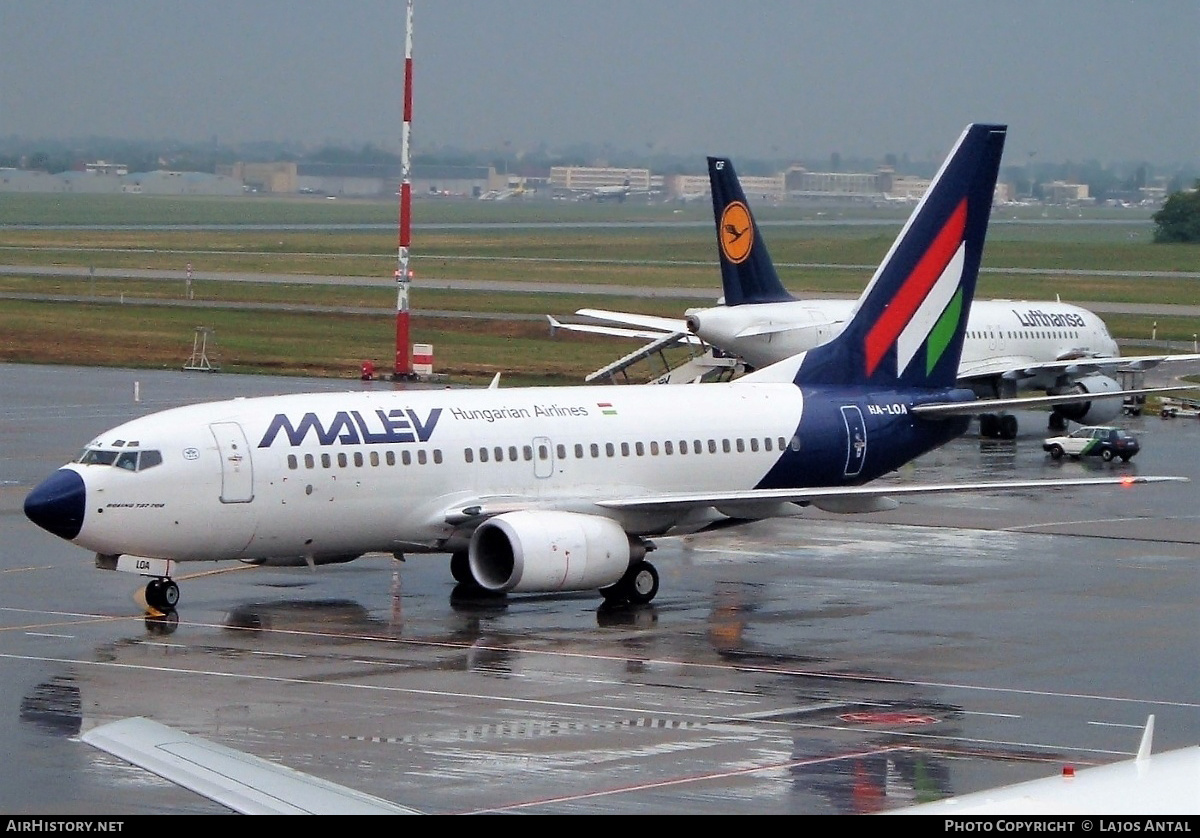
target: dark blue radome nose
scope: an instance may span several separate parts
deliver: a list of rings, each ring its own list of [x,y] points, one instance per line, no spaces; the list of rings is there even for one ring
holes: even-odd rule
[[[85,512],[86,491],[84,482],[78,473],[69,469],[60,469],[30,492],[24,503],[24,512],[29,519],[42,528],[66,540],[73,540],[81,529]]]

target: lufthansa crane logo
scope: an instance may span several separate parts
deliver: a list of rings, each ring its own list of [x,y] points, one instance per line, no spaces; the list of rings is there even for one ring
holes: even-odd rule
[[[735,201],[727,205],[722,213],[720,221],[720,245],[724,257],[733,264],[740,264],[748,257],[753,245],[754,233],[749,211],[745,204]]]

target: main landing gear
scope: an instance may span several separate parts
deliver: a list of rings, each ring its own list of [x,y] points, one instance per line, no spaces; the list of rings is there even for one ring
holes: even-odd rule
[[[611,586],[600,590],[607,604],[616,604],[627,603],[633,605],[645,605],[653,600],[659,590],[659,577],[657,571],[652,564],[644,560],[640,560],[633,563],[619,581]]]
[[[145,590],[145,598],[148,605],[164,613],[169,613],[174,611],[179,600],[180,594],[178,585],[169,578],[153,578],[147,584]]]
[[[1009,414],[994,414],[986,413],[979,416],[980,427],[980,436],[987,438],[996,438],[1008,440],[1015,439],[1018,431],[1018,422],[1016,416]]]

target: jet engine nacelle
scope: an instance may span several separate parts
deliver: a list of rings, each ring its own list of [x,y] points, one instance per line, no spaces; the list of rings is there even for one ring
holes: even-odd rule
[[[620,525],[608,518],[568,512],[528,510],[498,515],[481,524],[473,533],[469,548],[469,564],[472,576],[481,587],[496,592],[549,592],[598,589],[615,584],[629,568],[632,557],[644,554],[640,544],[633,545]]]
[[[1070,420],[1084,424],[1103,424],[1115,418],[1121,412],[1122,404],[1121,398],[1106,398],[1054,406],[1055,411]],[[1049,395],[1065,395],[1073,393],[1088,394],[1099,394],[1116,392],[1122,389],[1117,381],[1107,376],[1099,375],[1091,375],[1079,379],[1070,385],[1051,388],[1047,391]]]

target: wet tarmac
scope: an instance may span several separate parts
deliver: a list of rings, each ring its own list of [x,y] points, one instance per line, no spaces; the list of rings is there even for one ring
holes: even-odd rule
[[[520,595],[482,602],[457,595],[445,556],[415,556],[403,564],[381,555],[315,570],[185,565],[177,620],[147,618],[138,577],[93,569],[92,556],[36,528],[20,512],[24,494],[103,429],[150,410],[232,395],[392,386],[351,381],[275,379],[194,373],[0,365],[0,747],[10,761],[0,778],[0,812],[56,814],[220,813],[225,809],[80,743],[79,732],[106,721],[140,714],[316,775],[433,813],[815,814],[871,812],[1121,758],[1134,752],[1147,715],[1156,714],[1156,751],[1200,743],[1200,421],[1142,416],[1118,421],[1139,435],[1143,450],[1129,465],[1051,460],[1040,449],[1045,416],[1021,414],[1022,434],[1014,443],[967,436],[905,468],[905,480],[1012,479],[1103,473],[1182,474],[1193,484],[924,497],[890,512],[846,517],[819,513],[679,540],[664,539],[654,556],[662,589],[650,607],[605,610],[598,595]]]

